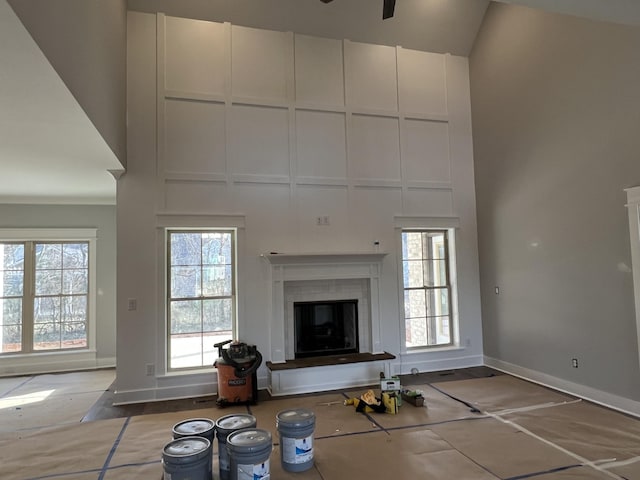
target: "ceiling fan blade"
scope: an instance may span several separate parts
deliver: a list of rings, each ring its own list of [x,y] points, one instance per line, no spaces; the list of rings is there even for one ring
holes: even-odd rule
[[[384,0],[383,7],[383,20],[394,16],[394,11],[396,0]]]
[[[394,12],[396,0],[383,0],[383,20],[394,16]],[[322,0],[320,1],[326,4],[327,4],[333,1],[334,0]]]

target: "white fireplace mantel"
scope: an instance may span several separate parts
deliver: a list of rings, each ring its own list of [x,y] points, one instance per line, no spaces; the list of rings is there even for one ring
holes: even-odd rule
[[[284,299],[285,282],[294,281],[325,280],[356,279],[368,279],[370,290],[371,353],[382,353],[381,330],[379,307],[379,282],[381,271],[382,261],[387,253],[369,252],[367,253],[311,253],[289,254],[267,254],[261,255],[269,264],[269,282],[271,305],[270,333],[271,357],[271,363],[286,363],[285,297]]]
[[[314,264],[320,263],[324,264],[329,263],[340,263],[344,262],[355,263],[380,263],[387,253],[376,252],[365,252],[367,253],[356,252],[346,253],[298,253],[294,254],[288,253],[274,253],[261,255],[272,265]]]

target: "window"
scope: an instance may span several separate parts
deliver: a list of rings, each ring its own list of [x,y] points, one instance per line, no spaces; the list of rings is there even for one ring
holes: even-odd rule
[[[449,230],[402,230],[402,266],[404,299],[405,343],[407,348],[449,345],[453,344],[453,330],[451,310],[452,296],[449,249]]]
[[[236,313],[236,277],[235,230],[168,230],[168,323],[168,370],[193,368],[212,367],[217,355],[214,344],[233,338]]]
[[[0,241],[0,353],[4,354],[81,349],[89,348],[89,265],[90,241]]]

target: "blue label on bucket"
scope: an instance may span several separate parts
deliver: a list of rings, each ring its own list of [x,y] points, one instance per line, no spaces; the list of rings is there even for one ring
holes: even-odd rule
[[[312,460],[313,458],[313,435],[301,439],[297,439],[285,437],[281,439],[282,443],[282,447],[283,461],[292,464],[303,464]]]
[[[269,459],[265,460],[267,461],[256,464],[248,464],[250,465],[239,464],[237,467],[237,480],[270,480],[270,466]]]

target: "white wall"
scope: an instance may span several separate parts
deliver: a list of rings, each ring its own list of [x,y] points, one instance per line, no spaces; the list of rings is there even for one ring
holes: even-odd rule
[[[266,252],[369,252],[377,240],[388,254],[383,264],[381,303],[383,349],[398,355],[395,371],[438,369],[480,363],[482,353],[468,75],[466,58],[375,45],[326,39],[216,23],[129,12],[128,89],[129,98],[128,171],[118,182],[118,400],[125,402],[214,392],[215,372],[191,375],[164,375],[164,226],[201,226],[229,224],[239,225],[239,338],[269,352],[269,302],[267,266],[259,255]],[[457,245],[461,347],[424,353],[402,354],[397,261],[398,226],[440,219],[458,224]],[[127,298],[138,299],[138,311],[126,311]],[[317,215],[330,217],[329,226],[316,226]],[[156,376],[146,376],[147,364],[155,366]],[[267,373],[263,366],[259,373],[262,382]]]
[[[480,247],[485,354],[492,365],[640,414],[640,382],[627,209],[624,188],[640,184],[640,138],[637,131],[640,107],[640,58],[637,54],[640,29],[545,13],[522,7],[491,4],[471,58],[472,96]],[[572,358],[578,358],[579,368],[572,368]],[[500,295],[494,293],[494,286],[500,286]]]
[[[35,373],[64,370],[114,366],[116,358],[116,206],[92,206],[72,205],[74,206],[0,204],[0,228],[51,228],[55,229],[70,228],[97,228],[96,284],[97,289],[96,308],[96,359],[92,361],[85,361],[82,355],[69,359],[57,361],[48,355],[46,362],[38,361],[38,355],[12,362],[11,357],[3,358],[0,367],[0,374]]]

